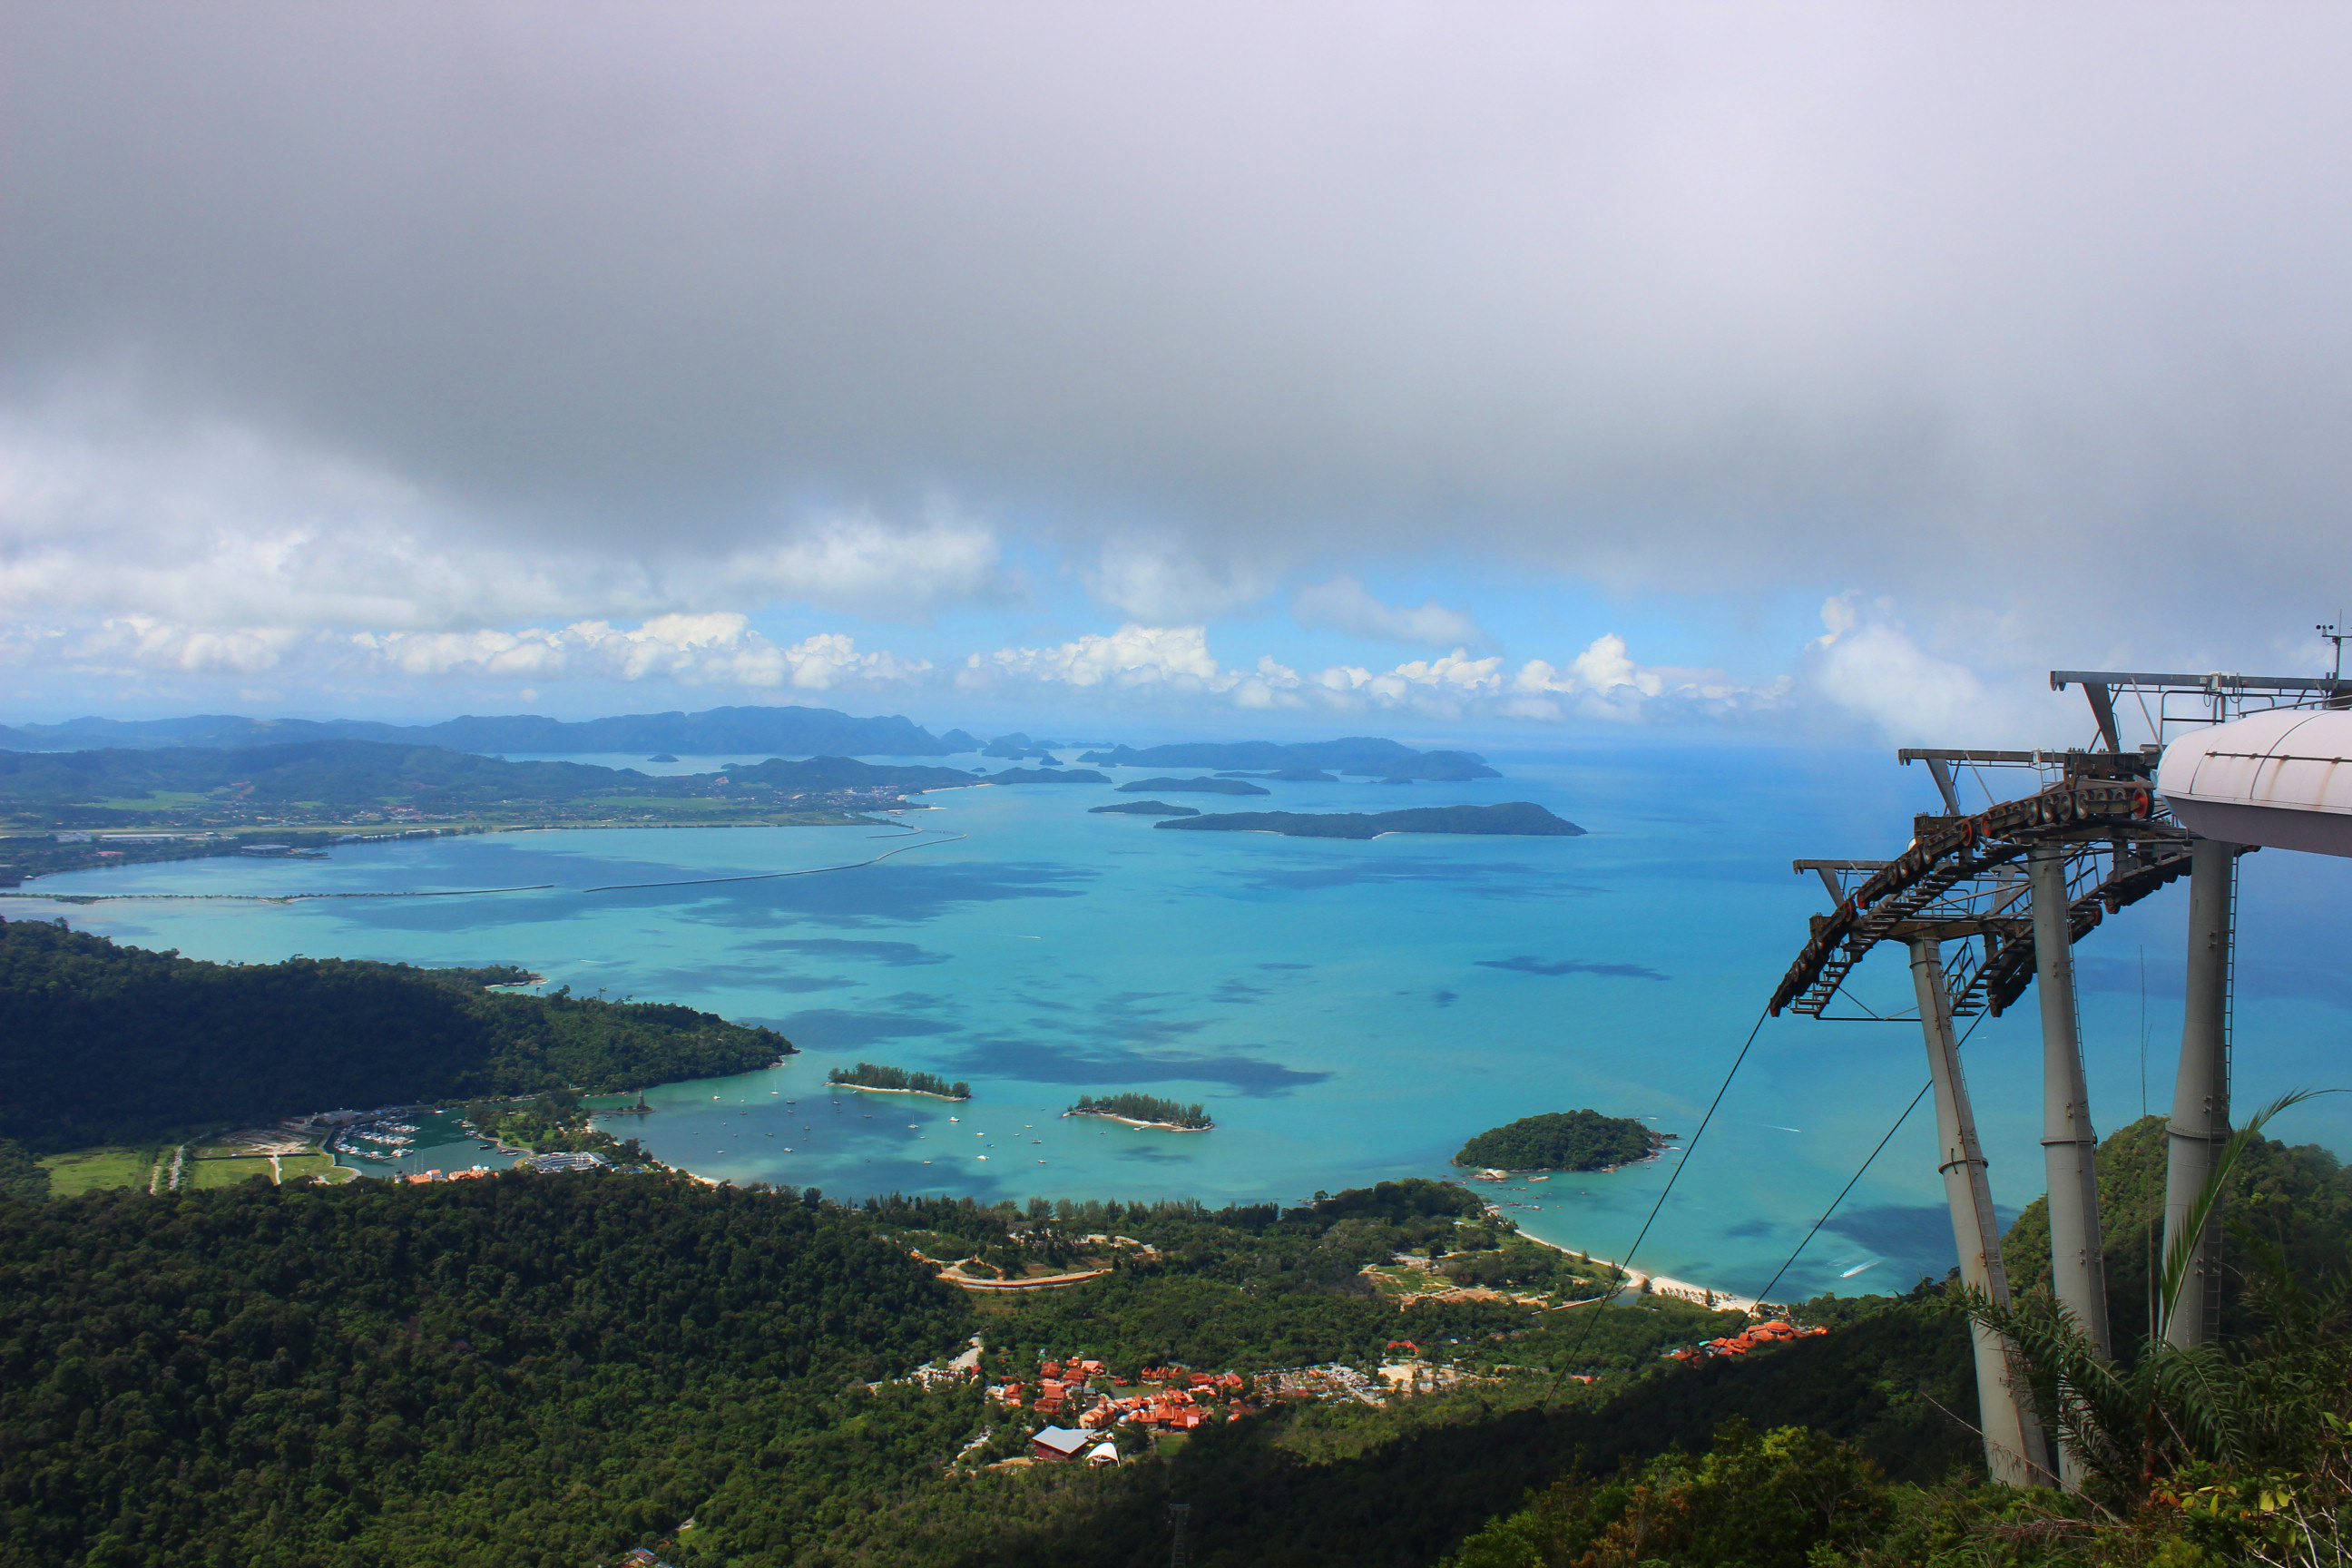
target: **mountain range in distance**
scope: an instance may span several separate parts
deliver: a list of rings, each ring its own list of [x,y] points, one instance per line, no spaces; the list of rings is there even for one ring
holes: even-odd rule
[[[466,716],[423,726],[346,719],[319,721],[210,715],[134,721],[84,717],[53,724],[0,725],[0,751],[36,752],[188,748],[239,750],[319,741],[354,740],[429,746],[469,753],[562,755],[637,753],[811,757],[983,755],[1054,763],[1053,742],[1015,732],[986,742],[959,728],[936,734],[901,716],[856,717],[826,708],[760,704],[567,721],[538,715]],[[1080,762],[1126,766],[1259,770],[1268,776],[1312,781],[1316,771],[1389,781],[1459,782],[1501,776],[1476,754],[1456,751],[1421,752],[1384,738],[1355,737],[1314,742],[1189,742],[1139,749],[1118,745],[1087,750]]]
[[[899,715],[861,718],[823,708],[766,705],[723,707],[698,713],[665,712],[567,721],[535,715],[466,716],[434,724],[406,726],[363,720],[268,720],[218,714],[134,721],[87,717],[58,723],[0,726],[0,750],[43,752],[185,747],[238,749],[314,741],[359,740],[426,745],[464,752],[551,754],[677,752],[712,754],[740,752],[803,756],[945,756],[981,751],[982,742],[959,729],[938,736]]]

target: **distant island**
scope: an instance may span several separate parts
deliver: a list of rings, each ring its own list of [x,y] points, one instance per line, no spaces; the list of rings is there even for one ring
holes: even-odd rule
[[[1154,828],[1236,832],[1268,832],[1288,837],[1368,839],[1385,834],[1427,834],[1570,837],[1584,835],[1583,828],[1533,803],[1517,802],[1486,805],[1413,808],[1376,814],[1262,812],[1221,813],[1156,823]]]
[[[1219,772],[1215,776],[1222,778],[1263,778],[1280,782],[1336,784],[1342,781],[1329,773],[1315,768],[1294,768],[1272,772],[1231,770]]]
[[[1064,1116],[1097,1116],[1141,1126],[1188,1131],[1209,1131],[1214,1126],[1201,1104],[1184,1104],[1136,1092],[1124,1092],[1100,1099],[1083,1094]]]
[[[647,762],[659,764],[674,764],[679,760],[677,756],[667,752],[663,752],[646,758]]]
[[[1056,762],[1052,750],[1060,743],[1048,741],[1036,741],[1022,731],[993,738],[982,751],[981,755],[1016,761],[1032,758],[1050,763]]]
[[[1123,793],[1141,793],[1151,792],[1217,794],[1234,795],[1267,795],[1272,792],[1243,779],[1199,777],[1187,780],[1170,777],[1160,777],[1132,782],[1117,786]]]
[[[923,1072],[911,1072],[893,1067],[860,1062],[851,1068],[834,1068],[828,1074],[828,1082],[834,1085],[877,1091],[913,1093],[960,1101],[971,1099],[970,1084],[960,1080],[951,1083],[935,1075]]]
[[[904,792],[972,785],[979,780],[961,769],[919,764],[878,764],[840,756],[768,761],[713,773],[662,775],[554,760],[511,761],[436,746],[361,740],[317,740],[243,749],[204,746],[55,752],[0,751],[0,825],[43,829],[292,827],[375,824],[416,828],[442,821],[482,826],[558,822],[664,826],[752,819],[845,823],[859,821],[843,809],[892,805]]]
[[[981,782],[1002,784],[1106,784],[1110,782],[1108,775],[1087,769],[1066,770],[1059,768],[1010,768],[992,775],[984,775]]]
[[[1653,1132],[1639,1121],[1604,1116],[1586,1109],[1528,1117],[1473,1137],[1453,1159],[1454,1165],[1515,1171],[1595,1171],[1611,1169],[1654,1156],[1667,1142],[1666,1136]]]
[[[1276,773],[1323,769],[1335,773],[1386,779],[1457,782],[1501,776],[1480,757],[1470,752],[1449,751],[1420,752],[1383,738],[1358,737],[1327,742],[1286,744],[1260,742],[1170,744],[1139,750],[1122,745],[1084,752],[1079,761],[1088,763],[1146,767],[1197,767],[1216,770],[1255,769]]]
[[[369,721],[260,720],[219,714],[150,721],[121,721],[87,717],[58,723],[0,726],[0,750],[48,751],[173,747],[244,748],[309,741],[366,740],[490,753],[638,753],[941,756],[979,749],[971,737],[957,730],[937,737],[901,716],[861,718],[823,708],[767,705],[719,708],[698,713],[636,714],[572,722],[533,715],[462,717],[430,725],[404,726]]]
[[[1089,814],[1115,814],[1188,817],[1202,815],[1196,808],[1153,800],[1137,802],[1115,803],[1089,808]]]

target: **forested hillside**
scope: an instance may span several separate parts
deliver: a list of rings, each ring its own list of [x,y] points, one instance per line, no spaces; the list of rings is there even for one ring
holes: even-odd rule
[[[1404,1306],[1374,1286],[1398,1256],[1475,1257],[1510,1246],[1508,1227],[1458,1187],[1400,1182],[1286,1209],[887,1199],[845,1211],[811,1194],[714,1189],[661,1175],[513,1175],[429,1187],[269,1188],[0,1204],[0,1535],[28,1563],[233,1562],[258,1568],[608,1563],[638,1544],[685,1568],[1129,1568],[1166,1559],[1169,1502],[1190,1501],[1198,1568],[1426,1568],[1458,1552],[1463,1568],[1535,1568],[1633,1543],[1681,1568],[1887,1568],[1917,1563],[2200,1564],[2199,1531],[2240,1545],[2279,1518],[2246,1506],[2206,1519],[2175,1506],[2105,1521],[2055,1493],[1994,1494],[1974,1482],[1973,1388],[1965,1319],[1946,1290],[1799,1309],[1837,1327],[1829,1336],[1680,1368],[1660,1355],[1740,1321],[1669,1300],[1559,1310],[1541,1300],[1437,1298]],[[978,1331],[989,1379],[1028,1376],[1043,1357],[1097,1356],[1126,1380],[1156,1364],[1243,1371],[1410,1355],[1463,1374],[1461,1387],[1371,1406],[1346,1398],[1290,1402],[1151,1447],[1126,1433],[1120,1467],[988,1468],[1044,1419],[984,1403],[969,1384],[924,1389],[905,1379]],[[1108,1232],[1130,1238],[1108,1277],[1075,1289],[968,1301],[945,1292],[910,1252],[1048,1264]],[[2344,1405],[2342,1324],[2325,1310],[2224,1352],[2212,1384],[2299,1340],[2311,1395]],[[2331,1507],[2343,1489],[2318,1472],[2293,1481]],[[2209,1465],[2211,1497],[2236,1500],[2234,1470]]]
[[[2224,1205],[2240,1265],[2247,1263],[2246,1244],[2278,1247],[2293,1271],[2314,1280],[2346,1264],[2345,1239],[2352,1237],[2352,1171],[2317,1145],[2291,1146],[2270,1139],[2256,1139],[2225,1192]],[[2164,1118],[2151,1115],[2119,1129],[2102,1142],[2098,1155],[2102,1232],[2114,1343],[2132,1345],[2147,1333],[2151,1275],[2161,1250],[2167,1143]],[[2004,1259],[2013,1289],[2022,1293],[2045,1289],[2051,1271],[2047,1199],[2036,1198],[2002,1237]],[[2234,1271],[2225,1275],[2221,1316],[2224,1334],[2240,1337],[2256,1325]]]
[[[195,1127],[332,1109],[522,1094],[570,1087],[602,1092],[758,1069],[793,1049],[782,1037],[680,1006],[486,992],[482,980],[505,972],[434,971],[361,961],[298,959],[260,966],[210,963],[122,945],[47,922],[0,921],[0,1134],[42,1152],[151,1138]]]
[[[708,1188],[684,1179],[512,1176],[438,1186],[268,1187],[161,1198],[119,1192],[35,1205],[0,1201],[0,1563],[221,1563],[255,1567],[587,1564],[667,1535],[730,1478],[751,1479],[808,1533],[933,1468],[975,1424],[971,1396],[876,1398],[861,1386],[954,1347],[968,1331],[965,1301],[855,1218],[776,1194]]]

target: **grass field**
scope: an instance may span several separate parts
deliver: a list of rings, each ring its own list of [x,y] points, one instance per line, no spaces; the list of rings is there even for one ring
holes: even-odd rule
[[[174,1145],[100,1147],[44,1157],[40,1163],[49,1172],[51,1195],[65,1198],[95,1190],[131,1186],[146,1188],[159,1162],[168,1167]],[[240,1155],[217,1144],[191,1149],[183,1168],[182,1190],[208,1190],[231,1187],[255,1176],[269,1177],[272,1173],[268,1156]],[[320,1176],[335,1183],[357,1178],[357,1172],[338,1169],[330,1156],[316,1152],[279,1157],[281,1180],[290,1184]]]
[[[232,1156],[215,1151],[197,1152],[184,1170],[183,1187],[204,1191],[236,1186],[256,1176],[268,1180],[273,1175],[270,1162],[267,1156]]]
[[[147,1185],[159,1157],[168,1157],[168,1148],[120,1146],[91,1149],[45,1157],[40,1163],[49,1172],[51,1195],[61,1197],[105,1188]]]
[[[236,1185],[257,1175],[267,1178],[274,1174],[269,1156],[247,1153],[229,1146],[209,1145],[193,1151],[183,1185],[202,1191]],[[320,1152],[279,1156],[277,1174],[283,1183],[299,1183],[319,1175],[327,1175],[331,1182],[349,1178],[330,1173],[337,1170],[332,1160]]]

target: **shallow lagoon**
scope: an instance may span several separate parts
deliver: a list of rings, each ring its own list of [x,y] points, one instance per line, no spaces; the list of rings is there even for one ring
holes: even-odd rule
[[[772,1072],[652,1090],[656,1114],[614,1127],[672,1162],[711,1176],[817,1186],[843,1197],[894,1188],[955,1194],[1286,1201],[1389,1176],[1437,1173],[1470,1133],[1526,1113],[1589,1105],[1689,1136],[1823,895],[1788,868],[1795,855],[1886,853],[1905,837],[1928,781],[1869,754],[1619,747],[1491,755],[1507,777],[1471,784],[1270,784],[1272,799],[1193,801],[1203,808],[1358,809],[1533,799],[1592,830],[1573,839],[1394,837],[1364,842],[1156,831],[1149,819],[1087,813],[1117,795],[1105,786],[1030,785],[940,793],[905,820],[920,827],[552,831],[339,848],[328,862],[205,861],[46,879],[44,892],[277,894],[551,887],[478,896],[293,902],[0,900],[9,918],[57,916],[121,940],[224,961],[331,954],[435,963],[520,963],[576,991],[675,1001],[782,1028],[803,1051]],[[1760,1288],[1925,1078],[1916,1026],[1790,1020],[1770,1022],[1641,1253],[1642,1265],[1742,1293]],[[2268,852],[2246,862],[2238,1094],[2249,1105],[2289,1085],[2339,1082],[2352,981],[2336,959],[2352,865]],[[2153,1104],[2168,1100],[2183,889],[2104,925],[2080,950],[2095,1114],[2103,1129],[2139,1114],[2142,1037]],[[1916,1114],[1789,1278],[1797,1291],[1901,1288],[1951,1263],[1927,1115]],[[2014,1206],[2039,1192],[2038,1044],[2030,1005],[1980,1028],[1967,1053],[2000,1199]],[[1561,1176],[1498,1194],[1534,1235],[1621,1258],[1676,1158],[1606,1176]],[[1216,1131],[1186,1136],[1057,1115],[1079,1093],[1129,1088],[1208,1104]],[[825,1069],[864,1058],[972,1081],[969,1104],[827,1089]],[[2284,1135],[2352,1148],[2352,1111],[2335,1100],[2297,1110]],[[1908,1001],[1902,966],[1881,959],[1866,982],[1887,1013]],[[882,863],[815,876],[693,883],[858,862],[899,848]]]

